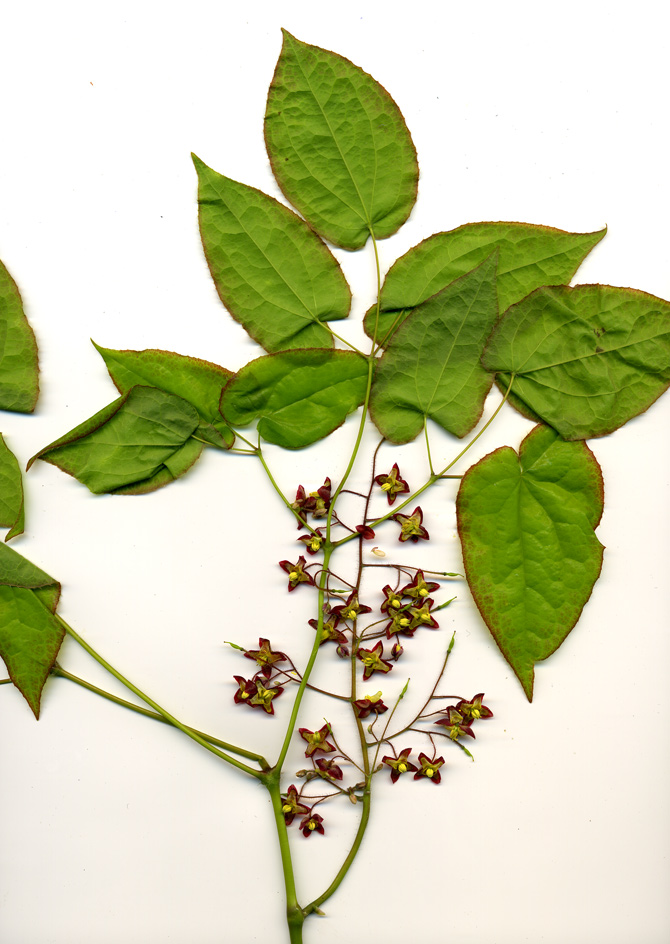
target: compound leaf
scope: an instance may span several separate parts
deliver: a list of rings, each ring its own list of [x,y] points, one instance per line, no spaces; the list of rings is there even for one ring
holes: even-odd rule
[[[603,548],[594,533],[603,509],[602,475],[598,463],[584,442],[563,442],[555,431],[545,426],[536,426],[522,443],[518,454],[509,447],[501,447],[477,463],[463,476],[457,500],[457,516],[467,580],[477,605],[499,648],[519,679],[529,700],[533,700],[534,664],[554,652],[575,625],[601,571]]]
[[[34,334],[24,313],[21,297],[17,286],[4,265],[0,261],[0,409],[25,413],[34,411],[39,392],[38,375],[39,377],[37,347]]]
[[[42,449],[29,461],[28,468],[38,457],[74,476],[96,494],[120,491],[135,487],[137,492],[149,491],[167,484],[193,464],[202,447],[201,442],[187,448],[187,462],[182,451],[199,424],[199,416],[195,408],[184,399],[156,388],[138,385],[60,439]]]
[[[311,349],[291,351],[259,358],[245,365],[229,383],[222,396],[221,411],[232,426],[245,426],[258,418],[258,434],[267,441],[291,449],[298,449],[322,439],[343,423],[347,415],[363,403],[367,387],[368,363],[365,358],[348,351]]]
[[[413,308],[479,264],[495,250],[499,250],[497,285],[499,309],[501,313],[540,286],[568,283],[588,253],[604,237],[606,230],[590,233],[573,233],[545,226],[515,222],[482,222],[466,224],[448,232],[435,234],[411,249],[396,261],[387,274],[380,294],[380,309],[376,338],[384,344]],[[376,305],[367,312],[364,320],[365,330],[369,337],[375,336]]]
[[[371,416],[384,437],[394,443],[406,443],[421,433],[426,417],[430,417],[446,430],[459,437],[466,435],[477,423],[493,379],[480,365],[481,352],[498,315],[496,292],[496,252],[472,272],[460,278],[414,309],[411,315],[393,336],[377,366],[370,399]]]
[[[416,151],[400,110],[384,88],[360,68],[335,53],[301,42],[283,29],[283,45],[268,95],[265,123],[265,138],[272,169],[283,193],[320,235],[344,249],[360,249],[372,231],[377,239],[391,236],[405,222],[416,199],[418,176]]]
[[[559,432],[564,439],[573,440],[607,435],[647,409],[670,385],[670,302],[639,291],[602,285],[582,285],[574,288],[563,286],[542,288],[508,310],[492,334],[482,358],[484,368],[497,372],[499,385],[506,389],[513,375],[512,403],[522,411],[539,417]]]
[[[0,435],[0,526],[10,528],[4,540],[7,541],[24,532],[24,496],[21,470],[14,455],[8,447],[1,433]]]
[[[64,629],[54,615],[60,592],[60,584],[6,545],[0,543],[0,655],[6,664],[11,680],[27,700],[37,719],[39,715],[42,689],[55,661],[64,636]]]
[[[324,347],[332,345],[332,335],[320,322],[347,318],[352,296],[338,263],[323,241],[293,211],[261,192],[216,173],[193,155],[199,179],[199,221],[204,251],[219,296],[232,315],[266,351],[275,352],[289,348]]]
[[[155,387],[189,401],[199,413],[201,420],[198,430],[198,437],[220,448],[230,448],[234,441],[234,434],[223,420],[219,411],[219,403],[222,390],[233,375],[231,371],[207,361],[162,350],[150,349],[139,351],[106,349],[94,343],[96,350],[102,355],[112,380],[121,394],[127,393],[133,385],[143,385]]]

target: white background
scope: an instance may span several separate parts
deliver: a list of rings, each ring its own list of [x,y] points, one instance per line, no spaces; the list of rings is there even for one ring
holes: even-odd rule
[[[418,3],[401,8],[371,3],[64,3],[22,3],[3,13],[0,255],[18,283],[41,348],[41,397],[34,417],[2,414],[2,429],[21,462],[116,397],[91,338],[106,347],[168,349],[238,368],[260,352],[219,305],[198,239],[192,150],[218,171],[277,196],[263,145],[261,117],[284,26],[300,39],[344,54],[383,83],[401,107],[420,155],[420,196],[409,223],[382,246],[384,268],[423,237],[473,220],[522,220],[577,231],[610,230],[580,270],[580,281],[629,286],[668,298],[667,19],[657,3]],[[479,727],[475,765],[450,745],[442,785],[380,779],[365,847],[343,886],[304,930],[307,943],[433,941],[454,944],[659,944],[668,940],[668,539],[670,399],[666,398],[610,438],[591,443],[605,474],[607,508],[597,535],[607,548],[603,573],[578,627],[555,656],[537,666],[535,702],[530,706],[482,624],[463,584],[438,633],[425,632],[383,686],[390,698],[411,674],[407,704],[419,704],[454,628],[458,638],[443,690],[468,696],[483,690],[496,718]],[[49,681],[39,724],[15,689],[1,687],[0,938],[5,944],[215,944],[225,941],[285,942],[280,869],[266,794],[174,731],[103,701],[64,680]],[[277,561],[296,555],[296,531],[252,460],[209,451],[187,476],[163,491],[139,498],[97,497],[53,467],[38,462],[27,477],[27,531],[13,546],[63,583],[61,614],[102,654],[183,721],[275,756],[288,706],[284,698],[274,719],[233,707],[233,676],[251,665],[222,644],[227,638],[250,647],[263,635],[301,661],[311,645],[309,591],[288,595]],[[301,901],[326,887],[353,833],[357,811],[343,803],[324,810],[328,836],[295,841]],[[340,476],[357,427],[353,418],[320,448],[283,456],[270,447],[269,461],[286,493]],[[459,571],[451,484],[422,501],[433,543],[399,552],[410,563]],[[356,295],[353,321],[374,297],[370,249],[355,255],[336,250]],[[473,460],[504,443],[517,447],[531,425],[509,409],[472,452]],[[72,671],[122,693],[75,644],[67,642],[60,661]],[[386,452],[417,485],[425,466],[421,447]],[[328,704],[306,700],[300,723],[312,729],[337,717]],[[456,454],[457,442],[434,433],[436,462]],[[376,541],[391,554],[399,550],[391,524]],[[304,766],[299,745],[286,770]],[[369,459],[362,459],[357,482],[364,484]]]

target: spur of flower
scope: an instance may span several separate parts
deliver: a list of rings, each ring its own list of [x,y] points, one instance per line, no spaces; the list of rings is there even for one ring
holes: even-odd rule
[[[287,560],[279,561],[279,566],[289,575],[288,588],[289,592],[291,592],[302,583],[306,583],[309,585],[314,585],[314,580],[312,576],[305,571],[306,560],[303,556],[299,556],[297,563],[293,563]]]
[[[376,476],[374,480],[386,494],[389,505],[393,505],[398,495],[405,493],[409,493],[410,489],[407,482],[401,477],[398,464],[394,464],[390,473]]]
[[[382,658],[384,650],[381,640],[371,650],[359,648],[356,654],[358,659],[364,664],[364,670],[363,679],[367,681],[373,673],[377,671],[385,673],[389,672],[393,667],[391,663]]]
[[[422,524],[423,518],[423,511],[418,505],[414,510],[411,515],[405,515],[401,513],[397,513],[391,517],[400,524],[401,530],[399,536],[399,541],[403,543],[410,540],[416,544],[420,539],[429,540],[429,534]]]
[[[415,780],[425,777],[434,783],[439,784],[441,780],[440,768],[444,765],[444,757],[430,759],[425,753],[420,753],[418,759],[421,765],[421,769],[417,771],[414,775]]]
[[[391,779],[393,783],[396,783],[400,776],[407,772],[415,772],[419,769],[412,763],[408,760],[411,753],[411,748],[406,748],[401,751],[397,757],[385,756],[382,758],[382,762],[391,768]]]

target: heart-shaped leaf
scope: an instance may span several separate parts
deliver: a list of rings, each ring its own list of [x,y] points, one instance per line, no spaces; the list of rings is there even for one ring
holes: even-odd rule
[[[14,455],[8,447],[1,433],[0,435],[0,526],[11,528],[4,540],[7,541],[24,532],[24,496],[21,470]]]
[[[387,274],[380,295],[380,311],[378,321],[376,304],[369,310],[364,318],[365,331],[384,345],[413,308],[479,264],[495,250],[499,251],[497,282],[499,311],[502,312],[540,286],[568,283],[587,254],[604,237],[606,229],[592,233],[573,233],[545,226],[515,222],[483,222],[466,224],[448,232],[435,234],[411,249],[396,261]]]
[[[60,593],[60,584],[5,544],[0,544],[0,655],[6,664],[11,680],[27,700],[36,718],[39,717],[41,693],[56,658],[64,636],[64,629],[54,615]]]
[[[384,437],[394,443],[405,443],[415,438],[422,431],[426,417],[431,418],[446,430],[459,437],[466,435],[477,423],[493,379],[481,366],[480,359],[485,342],[498,316],[496,292],[496,252],[472,272],[460,278],[417,307],[393,336],[385,352],[378,362],[370,398],[371,417]]]
[[[233,375],[231,371],[207,361],[162,350],[150,349],[139,351],[106,349],[92,342],[104,360],[112,380],[121,394],[127,393],[133,385],[143,385],[155,387],[189,401],[197,410],[201,418],[197,433],[198,437],[219,448],[230,448],[234,441],[234,434],[223,420],[219,411],[219,403],[222,390]]]
[[[564,286],[542,288],[508,310],[492,334],[482,359],[485,369],[498,372],[499,385],[506,390],[513,375],[511,402],[523,412],[529,411],[556,429],[564,439],[573,440],[607,435],[647,409],[670,385],[670,302],[639,291],[602,285],[582,285],[574,288]]]
[[[189,444],[189,439],[199,425],[199,416],[195,408],[184,399],[156,388],[137,385],[133,387],[124,395],[67,434],[38,452],[29,462],[28,469],[38,457],[51,463],[78,479],[96,494],[115,492],[136,493],[150,491],[168,484],[193,464],[203,447],[202,443]]]
[[[205,255],[220,298],[233,316],[266,351],[275,352],[289,348],[324,347],[332,345],[332,335],[320,322],[347,318],[352,295],[337,261],[322,240],[290,209],[262,192],[220,175],[193,156],[199,180],[198,196],[200,228]]]
[[[221,402],[221,412],[232,426],[245,426],[258,418],[258,432],[264,440],[291,449],[299,449],[322,439],[343,423],[347,415],[364,402],[369,371],[367,359],[352,352],[314,349],[285,352],[256,359],[241,369],[224,390]]]
[[[518,454],[508,446],[498,449],[473,466],[463,477],[457,500],[457,513],[466,577],[476,603],[499,648],[521,682],[528,699],[532,700],[535,663],[548,657],[561,644],[576,623],[601,571],[603,547],[594,534],[603,510],[602,474],[595,458],[584,442],[564,442],[553,429],[539,425],[524,439]]]
[[[265,139],[272,170],[284,194],[317,232],[342,249],[358,249],[364,245],[372,231],[377,239],[393,235],[406,220],[416,199],[418,176],[416,152],[400,110],[384,88],[360,68],[335,53],[301,42],[283,29],[283,45],[268,96],[265,124]]]
[[[34,334],[24,313],[21,297],[17,286],[4,265],[0,261],[0,409],[25,413],[34,411],[39,391],[39,375],[37,347]]]

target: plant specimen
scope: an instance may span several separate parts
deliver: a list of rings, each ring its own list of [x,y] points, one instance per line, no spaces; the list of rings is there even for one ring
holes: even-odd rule
[[[303,43],[286,32],[264,115],[266,147],[276,180],[290,206],[216,171],[195,156],[200,228],[207,263],[222,303],[265,352],[238,370],[168,351],[98,349],[120,397],[33,455],[67,472],[96,494],[141,495],[169,485],[189,472],[207,447],[225,453],[222,461],[260,463],[286,522],[287,543],[277,554],[287,594],[311,595],[313,618],[290,631],[309,634],[313,648],[304,665],[274,635],[283,618],[246,639],[231,638],[240,665],[231,682],[230,707],[278,726],[272,757],[185,725],[113,667],[57,612],[61,583],[5,545],[0,546],[0,649],[11,679],[38,717],[43,687],[52,675],[86,686],[57,661],[67,635],[148,707],[142,712],[175,727],[239,776],[264,787],[271,801],[284,876],[288,940],[296,943],[346,877],[361,847],[376,793],[411,778],[417,791],[445,785],[450,752],[472,756],[468,746],[494,714],[495,693],[477,691],[446,695],[443,680],[456,639],[446,632],[433,683],[408,718],[401,709],[410,684],[402,665],[428,634],[439,632],[461,574],[417,563],[422,548],[431,542],[431,500],[445,482],[457,486],[456,508],[465,577],[479,612],[530,701],[534,692],[534,665],[555,652],[575,625],[601,571],[603,549],[595,533],[603,510],[603,474],[585,440],[607,435],[650,407],[670,383],[670,303],[641,291],[602,285],[567,285],[604,232],[576,233],[519,222],[470,223],[429,236],[398,259],[382,279],[376,244],[402,228],[417,200],[418,162],[409,131],[393,99],[368,74],[337,54]],[[3,268],[0,300],[11,343],[1,367],[5,409],[32,411],[37,393],[35,346],[13,281]],[[351,849],[324,879],[322,893],[305,901],[296,885],[290,840],[328,841],[330,808],[344,803],[357,822]],[[291,492],[280,488],[265,444],[296,452],[331,435],[356,413],[348,455],[335,455],[317,483],[297,472]],[[353,252],[372,246],[378,298],[365,315],[366,350],[346,338],[352,293],[329,244]],[[502,445],[468,469],[467,453],[505,408],[532,419],[535,425],[519,446]],[[13,538],[23,528],[23,493],[18,465],[6,446],[3,452],[5,524]],[[424,473],[406,469],[393,448],[424,439]],[[452,437],[454,455],[438,462],[430,438],[436,427]],[[312,694],[338,706],[338,722],[309,711]],[[297,741],[305,757],[303,770],[287,773],[287,757]],[[315,683],[315,667],[331,660],[334,682]],[[495,384],[500,403],[484,423],[484,402]],[[396,550],[392,558],[374,544],[391,533]],[[369,469],[364,487],[351,488],[355,471]],[[373,428],[379,434],[370,455],[364,454]]]

